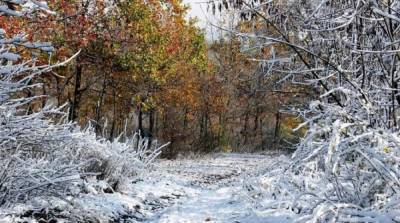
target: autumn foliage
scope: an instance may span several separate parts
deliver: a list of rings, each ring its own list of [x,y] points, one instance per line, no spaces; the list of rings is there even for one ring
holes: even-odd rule
[[[123,1],[77,0],[73,1],[53,0],[48,2],[56,14],[36,17],[35,20],[13,19],[12,23],[4,18],[0,21],[8,32],[23,29],[33,41],[39,39],[52,42],[57,51],[53,53],[40,56],[42,63],[63,61],[80,51],[79,56],[66,67],[56,69],[33,80],[44,85],[38,91],[25,93],[32,95],[51,95],[35,105],[30,109],[40,108],[48,104],[61,105],[67,103],[69,107],[69,120],[78,122],[82,126],[91,125],[95,127],[97,133],[112,140],[123,132],[132,133],[139,130],[144,137],[153,137],[172,144],[165,154],[172,155],[188,151],[212,151],[216,149],[228,151],[246,148],[252,150],[275,146],[280,135],[282,120],[279,111],[287,101],[288,97],[267,88],[276,81],[263,77],[258,61],[249,61],[250,56],[268,54],[268,52],[241,52],[239,39],[222,40],[211,44],[206,42],[204,32],[197,27],[195,21],[186,18],[187,7],[180,1],[175,0],[159,1]],[[246,23],[241,23],[239,27],[246,30]]]

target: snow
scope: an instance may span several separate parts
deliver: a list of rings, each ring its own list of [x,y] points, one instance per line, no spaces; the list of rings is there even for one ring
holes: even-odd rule
[[[5,59],[11,61],[16,61],[21,57],[17,54],[12,53],[6,52],[8,53],[4,53],[0,54],[0,58],[3,59]]]
[[[284,222],[400,222],[400,146],[398,118],[397,82],[399,78],[397,72],[399,65],[396,45],[382,48],[383,43],[396,42],[396,37],[385,33],[383,22],[400,23],[396,10],[388,11],[372,1],[368,5],[347,1],[334,5],[316,1],[312,9],[292,1],[287,1],[289,7],[279,6],[276,18],[285,17],[280,15],[282,8],[300,7],[289,13],[286,21],[295,21],[311,13],[310,21],[279,22],[291,35],[300,30],[298,49],[318,58],[315,62],[302,64],[282,58],[269,69],[268,74],[277,71],[288,74],[281,81],[292,79],[292,83],[312,84],[322,94],[302,110],[295,109],[291,111],[304,119],[304,125],[309,127],[292,158],[277,154],[219,154],[175,160],[155,160],[165,145],[149,150],[145,139],[121,137],[111,142],[97,136],[92,129],[81,130],[73,123],[62,121],[56,124],[48,116],[61,116],[59,120],[64,120],[66,115],[65,108],[44,107],[42,111],[24,112],[24,107],[42,96],[18,98],[20,91],[37,88],[41,84],[29,84],[34,77],[71,61],[79,52],[66,61],[52,65],[38,66],[34,57],[23,62],[18,54],[18,46],[38,49],[49,53],[55,51],[50,43],[30,43],[23,32],[10,37],[0,28],[0,115],[1,119],[0,146],[0,222],[32,222],[57,220],[61,222],[153,222],[157,223],[212,222],[224,223],[239,222]],[[20,4],[16,12],[4,4],[0,6],[0,16],[25,16],[38,9],[43,12],[52,13],[45,2],[33,0],[14,0],[14,4]],[[272,42],[287,44],[277,36],[238,33],[241,38],[256,39],[255,44],[269,47]],[[270,62],[278,61],[272,47]],[[391,7],[400,9],[399,1],[394,1]],[[367,63],[361,62],[352,55],[360,55]],[[334,56],[321,60],[328,52]],[[301,34],[304,24],[310,29]],[[329,19],[324,19],[327,13],[334,16]],[[269,59],[257,59],[264,64]],[[354,29],[340,29],[352,25]],[[359,18],[365,29],[358,25]],[[376,18],[370,20],[371,11]],[[365,49],[356,49],[363,44]]]
[[[147,139],[143,139],[137,134],[124,133],[112,142],[95,134],[94,130],[90,126],[82,130],[77,124],[67,121],[67,110],[65,106],[57,107],[46,106],[40,110],[27,112],[28,105],[43,97],[41,95],[28,97],[20,92],[27,90],[33,90],[42,85],[33,83],[32,79],[56,67],[63,66],[77,56],[79,52],[64,62],[47,65],[37,65],[35,58],[25,59],[20,60],[17,45],[49,52],[53,50],[51,44],[46,42],[28,43],[23,32],[9,38],[4,30],[0,30],[0,74],[0,114],[2,127],[0,131],[0,198],[0,221],[35,222],[45,219],[72,222],[81,222],[90,220],[104,222],[137,216],[136,206],[144,202],[134,194],[127,194],[121,193],[120,188],[130,180],[135,178],[144,172],[148,166],[167,144],[159,146],[155,140],[150,147]],[[38,9],[47,10],[47,6],[43,1],[13,1],[14,4],[32,4]],[[1,12],[8,5],[2,5],[0,9],[0,15],[9,16],[19,12]],[[23,13],[31,14],[29,10]]]
[[[226,223],[238,222],[243,223],[289,223],[294,222],[295,214],[288,210],[279,213],[257,209],[258,202],[254,202],[258,193],[251,185],[265,173],[278,167],[277,163],[285,163],[289,160],[288,156],[279,156],[275,154],[216,154],[203,157],[174,160],[157,160],[148,171],[143,172],[122,186],[119,192],[111,193],[100,192],[98,188],[106,186],[94,180],[86,182],[87,194],[82,194],[75,198],[69,197],[64,200],[54,198],[53,200],[43,199],[37,199],[15,208],[12,212],[20,216],[30,210],[46,211],[61,221],[72,221],[89,220],[101,222],[115,221],[132,222],[177,223],[192,223],[203,222]],[[11,215],[2,215],[0,210],[0,221],[9,219]],[[25,220],[34,220],[25,216]]]
[[[257,179],[265,170],[269,163],[273,163],[277,155],[241,154],[216,154],[205,158],[187,159],[176,161],[162,161],[156,164],[156,170],[148,175],[148,178],[156,179],[156,176],[162,176],[158,181],[154,182],[155,186],[163,191],[170,190],[169,193],[181,196],[171,207],[168,207],[151,217],[145,222],[166,223],[180,223],[213,222],[217,223],[246,222],[293,222],[292,215],[288,214],[277,215],[276,213],[265,215],[257,212],[246,188],[246,182],[252,179]],[[284,159],[290,159],[285,156]]]

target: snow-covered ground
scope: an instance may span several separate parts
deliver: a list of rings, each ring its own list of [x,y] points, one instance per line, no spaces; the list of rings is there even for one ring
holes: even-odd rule
[[[288,159],[284,156],[270,155],[232,154],[219,154],[202,158],[178,160],[172,161],[162,161],[156,164],[156,168],[147,178],[152,179],[155,193],[165,194],[169,194],[175,197],[172,205],[162,209],[143,221],[148,222],[171,223],[222,222],[230,223],[235,222],[262,222],[266,223],[271,222],[291,222],[290,217],[284,214],[278,216],[272,215],[264,216],[256,212],[252,200],[252,188],[248,182],[251,182],[267,171],[282,159]],[[148,182],[143,181],[135,185],[136,189],[141,188],[145,188],[149,186]]]
[[[267,223],[284,223],[293,222],[291,213],[267,214],[257,211],[257,206],[259,202],[257,190],[252,187],[260,184],[261,176],[275,169],[279,168],[289,160],[288,156],[273,154],[266,155],[254,154],[216,154],[203,157],[172,160],[157,160],[152,168],[121,187],[117,193],[105,193],[98,189],[104,186],[95,182],[87,182],[86,188],[87,194],[83,194],[76,198],[50,201],[35,200],[18,208],[13,210],[15,214],[0,213],[0,222],[5,222],[23,220],[29,220],[33,222],[41,218],[47,221],[54,219],[69,222],[81,221],[116,222],[192,223],[203,222],[234,223],[256,223],[260,222]]]

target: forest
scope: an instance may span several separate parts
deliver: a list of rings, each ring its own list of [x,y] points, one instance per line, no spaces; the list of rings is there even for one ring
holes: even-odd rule
[[[204,6],[208,25],[217,31],[217,37],[210,39],[209,29],[199,28],[199,18],[189,17],[191,5],[180,0],[0,0],[0,222],[150,222],[179,223],[215,222],[221,223],[364,222],[379,223],[400,222],[400,85],[400,0],[210,0],[195,3]]]

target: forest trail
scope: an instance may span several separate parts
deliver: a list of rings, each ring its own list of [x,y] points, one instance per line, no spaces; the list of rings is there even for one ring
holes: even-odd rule
[[[155,170],[151,172],[148,179],[158,179],[151,184],[154,185],[154,193],[155,200],[164,199],[164,207],[160,207],[162,202],[158,201],[160,208],[155,208],[156,213],[142,222],[169,223],[199,223],[203,222],[228,223],[254,223],[291,222],[289,218],[285,216],[261,216],[256,213],[252,204],[251,191],[252,189],[247,182],[251,182],[256,177],[268,170],[272,165],[275,155],[235,154],[217,154],[205,158],[189,159],[170,161],[164,160],[156,164]],[[148,185],[145,180],[142,185]],[[140,182],[135,186],[140,188]]]

